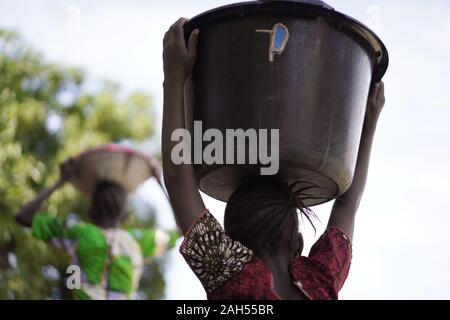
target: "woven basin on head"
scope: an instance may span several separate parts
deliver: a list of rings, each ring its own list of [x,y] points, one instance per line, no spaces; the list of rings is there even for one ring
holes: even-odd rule
[[[127,192],[132,192],[140,185],[152,176],[150,157],[136,150],[131,148],[113,144],[93,148],[86,151],[77,156],[78,159],[76,173],[70,182],[78,189],[87,195],[91,195],[98,181],[105,180],[115,182],[124,187]]]

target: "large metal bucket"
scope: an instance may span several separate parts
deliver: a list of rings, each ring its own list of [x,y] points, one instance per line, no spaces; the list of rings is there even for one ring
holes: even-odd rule
[[[290,183],[299,182],[298,187],[303,189],[303,201],[309,206],[325,202],[345,192],[351,184],[355,167],[367,99],[371,83],[380,80],[387,69],[388,57],[385,47],[375,34],[359,22],[335,11],[321,1],[273,1],[269,2],[245,2],[214,9],[193,18],[186,25],[186,36],[195,28],[200,28],[197,60],[192,77],[187,83],[185,88],[188,126],[192,131],[193,120],[202,120],[203,131],[214,127],[225,134],[225,129],[279,129],[279,177]],[[245,177],[259,174],[261,165],[215,164],[196,164],[194,168],[196,179],[201,190],[214,198],[225,201]]]

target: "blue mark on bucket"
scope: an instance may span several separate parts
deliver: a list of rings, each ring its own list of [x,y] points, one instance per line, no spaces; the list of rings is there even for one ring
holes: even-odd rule
[[[274,61],[274,55],[281,55],[284,50],[289,39],[289,31],[287,27],[281,23],[277,23],[270,29],[260,29],[254,30],[258,33],[265,33],[270,35],[269,57],[269,61],[272,62]]]
[[[275,30],[274,44],[274,48],[280,50],[282,47],[283,46],[286,35],[286,32],[282,26],[278,25]]]

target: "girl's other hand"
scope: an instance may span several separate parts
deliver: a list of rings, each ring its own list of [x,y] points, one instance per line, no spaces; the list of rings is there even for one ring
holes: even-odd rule
[[[375,83],[372,87],[370,91],[368,100],[367,105],[365,119],[365,124],[370,125],[375,125],[377,122],[380,114],[384,106],[385,103],[384,84],[382,81],[378,83]]]

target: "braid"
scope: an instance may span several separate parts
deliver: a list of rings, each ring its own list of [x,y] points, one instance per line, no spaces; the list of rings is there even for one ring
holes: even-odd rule
[[[297,184],[304,183],[306,182],[299,180],[289,185],[289,189],[291,192],[292,200],[295,206],[299,209],[302,219],[305,217],[313,228],[315,233],[317,231],[312,219],[319,219],[314,212],[304,204],[303,199],[316,198],[308,195],[307,190],[320,187],[315,184],[310,182],[307,183],[311,186],[300,188],[296,188]]]

